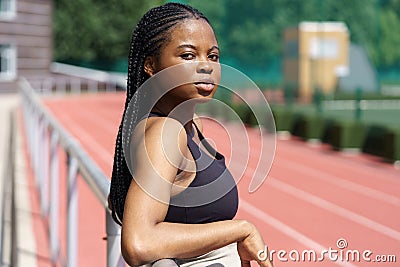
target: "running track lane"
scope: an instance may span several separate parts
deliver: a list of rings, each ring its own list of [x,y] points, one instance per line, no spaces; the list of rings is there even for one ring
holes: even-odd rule
[[[276,250],[292,251],[315,250],[317,254],[323,250],[330,248],[339,250],[336,243],[339,238],[345,238],[348,244],[347,248],[343,249],[344,255],[351,250],[357,250],[361,253],[367,249],[372,251],[371,259],[378,255],[395,255],[398,263],[385,263],[358,261],[330,261],[327,254],[322,262],[295,262],[285,255],[287,262],[280,261],[275,253],[275,266],[398,266],[400,259],[400,172],[388,164],[381,163],[364,155],[351,156],[329,150],[325,146],[313,147],[297,140],[278,140],[275,160],[268,178],[260,189],[252,194],[247,192],[250,177],[257,165],[257,149],[260,145],[260,137],[254,129],[248,129],[250,143],[251,157],[244,176],[239,183],[240,205],[237,217],[248,219],[258,226],[270,248]],[[111,173],[114,146],[125,97],[124,93],[107,93],[106,94],[74,96],[47,99],[46,104],[66,129],[79,140],[84,148],[100,166],[108,177]],[[102,239],[105,233],[104,211],[81,179],[79,183],[79,266],[106,266],[105,261],[106,244]],[[238,167],[246,161],[229,162],[231,148],[226,140],[228,136],[224,129],[213,122],[207,120],[203,122],[205,135],[216,143],[217,150],[225,154],[230,168],[234,175],[240,174]],[[245,143],[236,143],[233,151],[246,152]],[[227,125],[231,138],[235,140],[235,125]],[[61,192],[66,190],[66,183],[61,183]],[[59,221],[66,221],[64,213]],[[66,230],[60,229],[64,239]]]

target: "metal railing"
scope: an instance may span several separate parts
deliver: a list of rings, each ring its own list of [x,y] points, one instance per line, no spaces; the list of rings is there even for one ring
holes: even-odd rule
[[[79,94],[83,92],[95,93],[100,92],[114,92],[120,90],[126,90],[126,84],[127,76],[128,75],[116,72],[109,72],[60,63],[56,62],[53,62],[50,67],[50,75],[34,77],[29,77],[29,82],[36,92],[46,94],[68,94],[70,93]]]
[[[9,129],[7,138],[8,140],[5,156],[4,172],[2,178],[2,190],[1,195],[2,199],[1,204],[1,225],[0,256],[0,266],[4,267],[17,266],[16,244],[17,236],[16,226],[17,222],[16,220],[15,195],[15,161],[15,115],[14,111],[10,111]]]
[[[76,140],[58,123],[45,107],[31,86],[25,79],[20,79],[19,84],[19,89],[21,96],[29,155],[36,181],[36,185],[41,197],[40,202],[42,215],[49,220],[49,235],[51,259],[53,263],[60,262],[61,257],[60,252],[59,223],[59,163],[58,146],[63,149],[67,155],[68,184],[67,203],[67,252],[65,266],[72,267],[78,266],[77,258],[78,246],[78,196],[77,179],[78,173],[84,179],[105,210],[107,242],[107,267],[119,267],[126,266],[120,251],[120,227],[113,221],[107,205],[107,199],[110,184],[107,178],[101,170],[82,148]]]

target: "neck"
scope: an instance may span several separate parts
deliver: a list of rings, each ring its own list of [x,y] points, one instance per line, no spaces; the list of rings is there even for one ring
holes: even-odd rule
[[[178,104],[174,104],[169,101],[163,101],[163,99],[160,99],[151,111],[158,112],[164,115],[175,119],[179,121],[183,126],[184,124],[185,129],[191,131],[192,127],[191,124],[192,124],[195,111],[195,103],[192,101],[188,101]]]

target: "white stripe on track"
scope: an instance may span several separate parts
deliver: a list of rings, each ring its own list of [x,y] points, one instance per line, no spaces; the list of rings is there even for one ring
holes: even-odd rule
[[[269,180],[269,185],[281,191],[285,192],[309,203],[324,209],[328,211],[344,218],[352,221],[387,236],[392,239],[400,241],[400,232],[381,224],[374,221],[337,205],[326,200],[299,189],[293,186],[286,183],[273,178]]]
[[[276,219],[262,210],[242,199],[240,199],[239,208],[241,208],[246,212],[268,224],[293,239],[307,247],[312,249],[320,253],[325,250],[327,250],[327,248],[289,226]],[[343,262],[341,260],[334,262],[334,263],[340,266],[353,267],[357,266],[347,262]]]
[[[398,206],[400,206],[400,198],[394,196],[366,186],[361,185],[332,174],[328,173],[312,168],[311,168],[306,165],[299,164],[291,160],[285,160],[290,161],[290,165],[284,162],[280,162],[279,165],[283,165],[285,168],[293,170],[302,172],[323,181],[358,193],[379,200]]]
[[[324,209],[339,216],[364,226],[389,237],[400,241],[400,232],[372,220],[335,204],[324,199],[307,192],[299,189],[287,183],[269,176],[268,185],[295,197],[316,206]],[[236,168],[233,166],[238,166],[238,164],[233,164],[230,171],[235,171]],[[253,174],[254,172],[253,168],[249,167],[248,168]]]
[[[295,161],[285,158],[285,161],[280,161],[276,165],[282,165],[293,170],[300,171],[304,173],[324,181],[357,193],[391,204],[396,206],[400,206],[400,198],[395,196],[367,186],[359,184],[329,173],[309,167],[309,166],[297,163]],[[248,148],[241,148],[244,144],[240,142],[235,142],[235,146],[234,150],[236,153],[240,151],[248,151]],[[372,168],[369,166],[363,166],[364,168],[362,172],[366,172],[370,173],[366,168]],[[249,129],[248,134],[250,138],[252,137],[251,133],[253,129]],[[297,155],[296,152],[291,151],[291,155]],[[381,173],[379,179],[384,180]],[[292,145],[297,145],[296,148],[300,148],[298,143]],[[337,157],[338,161],[343,159],[341,157]],[[290,164],[285,164],[286,161],[290,161]],[[256,138],[260,138],[257,132]],[[380,171],[375,169],[371,169],[374,171]],[[340,161],[336,164],[342,164]],[[381,171],[387,171],[385,168]],[[231,163],[230,166],[235,165]],[[252,168],[251,170],[253,173],[254,171]],[[228,133],[232,133],[230,130]],[[230,138],[233,140],[235,138]]]

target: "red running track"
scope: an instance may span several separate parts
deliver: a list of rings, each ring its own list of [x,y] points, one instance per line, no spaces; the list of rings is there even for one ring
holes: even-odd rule
[[[237,218],[246,218],[258,226],[271,250],[275,250],[274,259],[275,266],[400,266],[400,171],[391,166],[365,155],[348,155],[339,152],[335,152],[324,146],[313,146],[298,140],[278,140],[275,159],[267,181],[253,194],[248,193],[249,176],[257,165],[257,149],[260,145],[261,139],[255,130],[249,128],[248,132],[252,154],[244,177],[239,183],[240,205]],[[84,149],[91,155],[108,177],[111,173],[115,139],[123,109],[125,93],[106,93],[105,94],[73,96],[47,99],[45,103],[65,128],[80,141]],[[106,266],[106,243],[102,239],[105,234],[104,211],[84,182],[79,180],[79,266]],[[226,144],[226,132],[214,123],[207,120],[203,122],[205,135],[214,141],[218,150],[226,155],[229,161],[231,147]],[[246,144],[242,142],[234,145],[234,151],[246,151]],[[225,125],[231,137],[235,138],[235,125]],[[234,175],[238,173],[236,167],[244,162],[230,162]],[[347,243],[347,247],[340,249],[337,244],[339,239],[344,239],[342,244]],[[61,227],[62,239],[65,239],[65,225]],[[60,203],[65,206],[65,194],[61,194],[59,198],[64,198]],[[378,262],[378,258],[384,259],[397,262]],[[65,180],[62,184],[61,192],[66,190]],[[65,221],[65,214],[61,214],[60,221]],[[40,237],[38,247],[45,241]],[[340,254],[342,258],[335,260]]]

